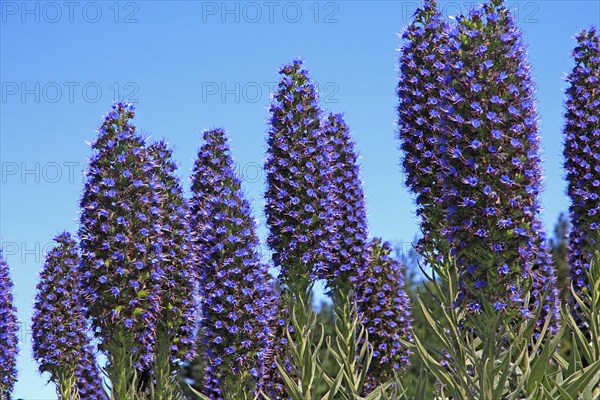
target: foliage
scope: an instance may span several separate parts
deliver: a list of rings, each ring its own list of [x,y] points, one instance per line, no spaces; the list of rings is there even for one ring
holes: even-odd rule
[[[569,256],[569,239],[570,224],[568,218],[565,213],[560,213],[557,221],[554,227],[554,237],[550,239],[549,243],[551,248],[557,277],[556,281],[557,289],[559,290],[561,300],[568,301],[571,296],[570,288],[571,284],[570,273],[570,268],[568,260]]]

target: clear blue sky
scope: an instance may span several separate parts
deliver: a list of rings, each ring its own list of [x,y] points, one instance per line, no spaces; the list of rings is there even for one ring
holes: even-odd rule
[[[395,137],[398,32],[402,31],[418,1],[401,1],[261,2],[184,1],[74,2],[1,1],[0,50],[1,93],[0,140],[0,238],[12,270],[19,316],[23,324],[16,399],[52,399],[57,397],[31,359],[29,326],[35,286],[43,255],[53,236],[61,230],[76,230],[83,168],[91,151],[85,141],[92,141],[97,125],[115,97],[139,100],[137,126],[155,138],[168,138],[181,165],[181,175],[188,177],[203,129],[223,126],[231,133],[233,149],[245,178],[245,186],[261,222],[263,182],[260,170],[263,161],[270,90],[278,78],[278,67],[296,57],[303,58],[321,88],[324,108],[345,113],[361,151],[371,233],[389,240],[409,242],[417,231],[412,200],[403,183]],[[600,1],[527,1],[511,1],[530,48],[530,58],[540,90],[538,96],[545,161],[546,190],[543,197],[545,226],[550,230],[559,212],[567,208],[561,153],[564,75],[572,67],[569,53],[574,44],[573,35],[586,26],[600,23]],[[454,15],[467,10],[470,0],[440,2],[444,13]]]

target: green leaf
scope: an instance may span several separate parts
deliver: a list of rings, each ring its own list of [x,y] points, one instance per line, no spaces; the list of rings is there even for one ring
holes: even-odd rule
[[[551,342],[546,344],[543,349],[541,354],[536,358],[531,367],[531,373],[527,382],[527,387],[528,391],[532,391],[535,387],[539,387],[546,372],[551,358],[560,344],[565,328],[563,324]],[[544,336],[551,318],[547,318],[545,326],[542,332]]]
[[[588,385],[596,386],[600,380],[600,360],[599,360],[575,374],[566,379],[562,386],[573,397],[577,398],[578,395],[585,390]]]

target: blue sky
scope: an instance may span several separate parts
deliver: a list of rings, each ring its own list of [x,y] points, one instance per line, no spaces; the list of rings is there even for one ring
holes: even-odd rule
[[[344,113],[361,151],[371,233],[389,240],[409,242],[417,231],[412,200],[403,183],[397,148],[395,121],[398,35],[419,2],[409,1],[275,1],[271,2],[173,1],[73,2],[1,1],[0,50],[0,238],[15,281],[16,303],[22,323],[19,377],[14,399],[50,399],[57,398],[31,358],[29,324],[36,280],[52,237],[62,230],[76,231],[83,169],[91,150],[85,142],[93,139],[95,129],[115,98],[138,101],[137,127],[155,139],[166,137],[176,150],[182,177],[188,177],[203,129],[221,126],[227,128],[249,198],[253,199],[257,218],[262,219],[263,163],[270,91],[278,78],[277,69],[283,64],[300,56],[307,64],[320,88],[323,108]],[[559,212],[568,209],[561,154],[564,75],[572,67],[569,53],[574,44],[573,35],[583,28],[600,22],[600,2],[594,0],[534,1],[507,1],[513,7],[530,49],[530,58],[539,88],[540,129],[545,157],[544,223],[550,231]],[[443,14],[454,15],[466,11],[472,1],[440,1]]]

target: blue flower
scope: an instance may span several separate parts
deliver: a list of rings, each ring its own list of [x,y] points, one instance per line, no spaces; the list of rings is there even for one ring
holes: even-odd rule
[[[524,302],[526,287],[533,286],[532,307],[540,294],[549,291],[545,310],[557,318],[557,298],[553,266],[538,208],[530,205],[538,204],[541,176],[537,123],[532,80],[521,35],[510,12],[502,2],[487,3],[452,27],[436,22],[439,14],[434,2],[427,1],[429,12],[418,13],[405,33],[407,44],[403,47],[400,61],[399,108],[402,149],[405,153],[404,166],[408,176],[407,183],[417,196],[417,204],[424,236],[416,249],[427,256],[443,256],[449,252],[455,256],[460,270],[460,288],[456,305],[477,314],[482,304],[507,303],[512,295],[515,302]],[[421,64],[435,60],[446,65],[427,76],[419,77],[415,59]],[[468,267],[481,261],[480,251],[489,251],[491,263],[469,273]],[[427,134],[443,145],[427,147],[421,127],[415,122],[422,117]],[[424,23],[429,42],[437,40],[437,46],[426,46],[422,35],[413,34]],[[486,271],[510,264],[510,270],[501,267],[497,276],[487,276]],[[441,118],[428,118],[433,107],[440,112]],[[481,75],[499,77],[486,80],[485,85],[477,81]],[[511,316],[519,317],[513,310],[523,305],[510,304]],[[428,114],[422,115],[415,104],[428,108]],[[436,104],[430,104],[426,99],[436,97]],[[425,150],[431,151],[431,157],[424,157]],[[514,230],[514,221],[519,221],[518,229]]]
[[[284,65],[280,72],[282,79],[273,97],[268,143],[268,151],[265,166],[267,173],[267,184],[265,213],[269,229],[268,244],[272,252],[275,266],[281,268],[281,277],[284,281],[289,277],[288,268],[299,269],[289,273],[295,276],[306,274],[313,278],[324,277],[328,261],[332,259],[333,245],[330,240],[326,240],[334,227],[333,217],[327,210],[330,182],[327,178],[332,172],[328,159],[326,134],[322,128],[321,111],[317,104],[317,94],[308,74],[299,61]],[[304,260],[301,267],[295,260]],[[304,179],[307,174],[312,177],[308,180]],[[323,218],[313,218],[316,214]]]
[[[100,127],[98,136],[92,144],[93,153],[87,173],[81,204],[80,223],[82,284],[85,298],[93,300],[86,304],[86,311],[102,350],[115,349],[111,344],[114,333],[126,329],[127,339],[135,344],[126,356],[133,358],[138,369],[147,371],[152,368],[158,334],[172,341],[173,359],[189,360],[193,357],[196,332],[196,308],[193,299],[196,294],[196,285],[193,272],[194,257],[187,205],[180,183],[173,173],[177,167],[171,159],[171,152],[163,141],[148,145],[131,124],[135,114],[130,104],[116,103]],[[169,276],[170,280],[155,280],[157,270]],[[124,168],[119,160],[133,160]],[[142,302],[138,297],[141,293],[149,294]],[[110,186],[110,190],[94,190],[98,186],[103,188]]]
[[[197,234],[198,274],[204,287],[202,302],[204,359],[210,370],[209,389],[217,399],[221,396],[217,394],[232,380],[239,380],[252,370],[261,371],[256,377],[261,377],[271,365],[266,366],[265,354],[272,344],[278,299],[273,288],[267,265],[262,261],[259,250],[260,245],[250,204],[244,195],[229,147],[226,132],[220,128],[203,132],[204,142],[196,158],[192,179],[192,223]],[[259,378],[241,384],[256,387],[263,383]]]
[[[11,394],[17,379],[16,361],[18,353],[18,339],[17,334],[19,327],[17,316],[17,311],[13,303],[13,296],[12,292],[13,286],[9,273],[9,268],[4,259],[0,249],[0,347],[0,395],[7,396]]]
[[[564,154],[568,185],[568,193],[571,199],[570,215],[572,228],[570,232],[570,249],[569,260],[575,292],[581,296],[589,293],[590,285],[586,272],[590,267],[591,260],[600,240],[600,164],[600,130],[597,123],[600,118],[600,95],[597,89],[600,76],[600,37],[595,27],[581,31],[577,36],[577,45],[572,54],[576,65],[567,78],[568,83],[564,133],[565,143]]]
[[[494,63],[492,60],[487,60],[482,63],[482,67],[485,69],[489,69],[493,67]]]
[[[373,355],[374,359],[371,365],[368,376],[368,383],[370,388],[382,383],[393,377],[394,372],[406,366],[410,352],[399,340],[412,341],[410,300],[404,290],[404,277],[399,263],[390,255],[392,251],[390,244],[374,238],[369,244],[369,263],[364,276],[368,277],[359,282],[356,288],[356,296],[362,323],[368,331],[370,344],[377,350]]]
[[[50,372],[50,380],[59,386],[65,384],[64,377],[72,375],[76,377],[74,387],[82,398],[106,399],[102,387],[102,377],[96,363],[96,358],[89,334],[80,284],[80,258],[77,244],[66,231],[56,236],[55,240],[57,244],[47,255],[37,288],[32,327],[33,337],[33,354],[39,365],[40,372]]]
[[[441,196],[441,184],[436,178],[445,167],[440,161],[446,149],[450,149],[452,156],[461,158],[465,149],[447,145],[442,132],[444,128],[440,121],[445,118],[463,120],[453,107],[454,102],[461,101],[462,97],[454,92],[448,94],[456,96],[449,103],[444,102],[441,95],[444,91],[444,78],[452,66],[444,53],[453,47],[446,32],[450,28],[435,5],[435,1],[428,0],[415,13],[413,20],[404,31],[405,45],[401,48],[400,61],[400,77],[397,89],[399,101],[398,114],[399,136],[403,153],[402,164],[407,178],[405,183],[416,195],[417,212],[419,216],[424,237],[419,242],[417,247],[421,253],[436,253],[435,244],[439,244],[439,233],[444,227],[444,212],[435,204]],[[424,77],[420,73],[420,69],[427,69],[432,73]],[[427,140],[433,136],[435,141]],[[461,133],[456,131],[457,137]]]

